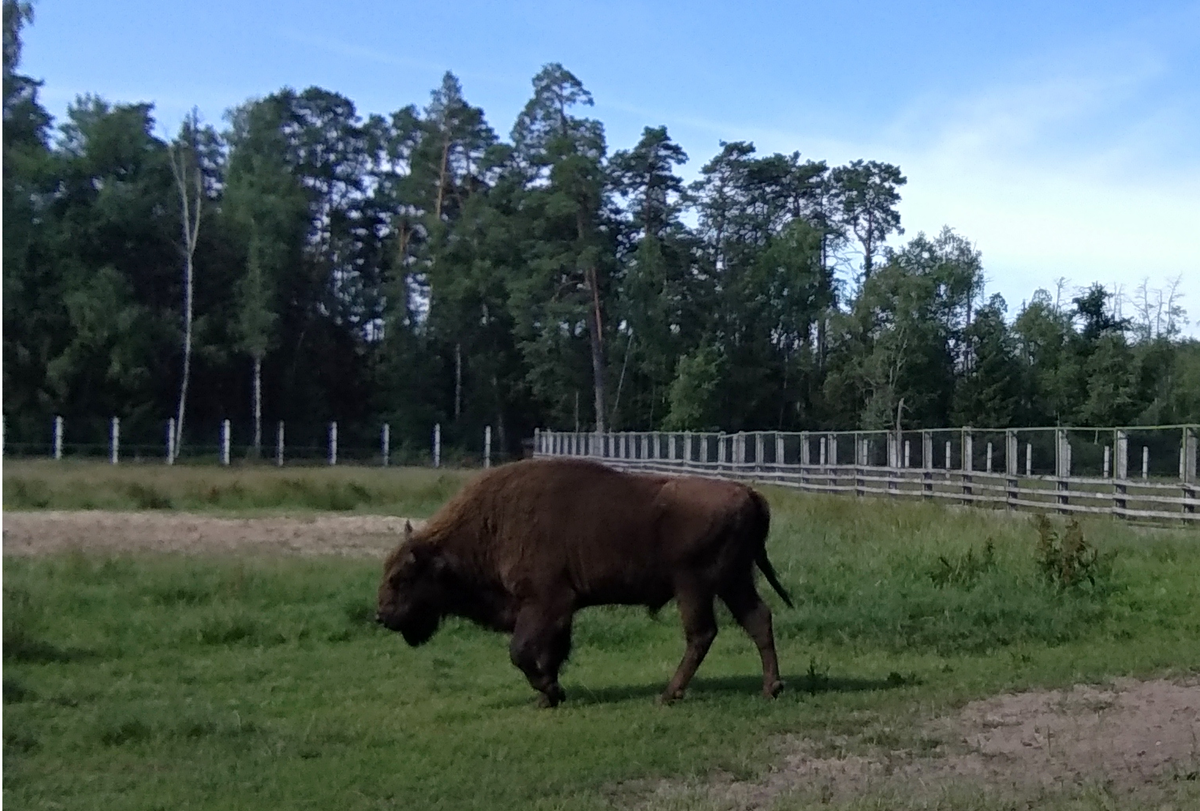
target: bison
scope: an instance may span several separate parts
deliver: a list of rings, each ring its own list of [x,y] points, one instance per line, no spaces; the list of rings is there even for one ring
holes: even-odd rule
[[[743,484],[692,477],[632,474],[580,459],[533,459],[497,467],[470,482],[419,530],[406,523],[403,542],[387,557],[378,596],[377,621],[416,647],[430,640],[446,615],[462,616],[486,628],[511,634],[510,658],[539,693],[539,705],[553,708],[566,697],[557,676],[570,651],[573,614],[583,607],[609,604],[642,605],[655,612],[672,599],[676,599],[687,639],[686,653],[660,699],[668,703],[681,697],[717,634],[713,598],[719,596],[758,647],[763,667],[763,695],[773,699],[781,689],[770,611],[756,590],[753,571],[755,564],[788,606],[792,604],[765,552],[770,510],[763,496]]]

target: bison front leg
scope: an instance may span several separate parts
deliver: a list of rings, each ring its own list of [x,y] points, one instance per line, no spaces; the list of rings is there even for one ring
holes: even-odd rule
[[[571,641],[571,615],[567,613],[549,613],[539,606],[522,609],[518,615],[510,645],[510,654],[512,661],[526,676],[532,687],[541,693],[538,703],[543,708],[555,707],[565,699],[565,693],[558,681],[559,670],[569,654]]]
[[[706,655],[717,634],[717,627],[713,606],[713,595],[708,591],[685,589],[678,593],[677,600],[685,632],[687,647],[677,670],[660,699],[661,703],[670,703],[683,697],[687,687]]]

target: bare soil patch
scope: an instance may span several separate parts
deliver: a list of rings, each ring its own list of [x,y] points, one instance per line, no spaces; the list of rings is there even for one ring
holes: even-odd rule
[[[649,805],[670,804],[686,796],[717,808],[765,809],[790,799],[826,803],[870,796],[900,797],[909,802],[944,796],[947,791],[974,792],[1036,805],[1041,798],[1093,789],[1115,797],[1156,804],[1200,780],[1200,681],[1120,679],[1107,686],[1078,685],[1070,689],[1003,695],[970,703],[957,714],[932,720],[919,730],[919,747],[891,749],[857,746],[847,738],[821,742],[791,737],[781,741],[779,765],[762,779],[751,782],[719,778],[705,785],[660,784],[652,793]]]
[[[222,518],[200,514],[165,512],[42,511],[36,512],[6,512],[3,516],[3,553],[21,555],[47,554],[74,549],[111,552],[142,551],[205,553],[255,552],[312,555],[330,554],[339,555],[374,556],[387,552],[399,542],[406,518],[377,515],[318,515],[299,517]]]

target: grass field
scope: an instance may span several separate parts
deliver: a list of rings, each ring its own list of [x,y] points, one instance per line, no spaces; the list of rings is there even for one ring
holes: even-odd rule
[[[1200,532],[1135,530],[1107,519],[1082,524],[1085,539],[1101,555],[1072,586],[1047,578],[1029,518],[919,504],[811,497],[768,488],[774,519],[769,551],[798,607],[773,606],[787,692],[773,703],[759,697],[759,663],[751,642],[722,614],[722,631],[685,700],[667,708],[653,703],[683,652],[681,634],[673,609],[653,619],[634,609],[592,609],[578,615],[575,652],[563,679],[569,702],[552,712],[534,709],[534,694],[508,661],[506,639],[453,621],[429,644],[415,651],[371,623],[379,562],[366,558],[88,552],[4,557],[4,803],[14,808],[362,808],[711,808],[742,803],[706,786],[765,780],[796,740],[819,752],[934,758],[956,743],[927,723],[976,699],[1005,691],[1059,687],[1120,676],[1194,678],[1200,664]],[[34,463],[4,466],[5,511],[50,508],[181,509],[252,514],[275,511],[356,510],[420,517],[434,510],[466,477],[430,471],[111,468]],[[763,807],[932,808],[1186,808],[1200,805],[1199,746],[1190,765],[1152,785],[1124,787],[1099,780],[1010,795],[962,777],[924,786],[880,784],[841,794],[795,784],[761,798]]]

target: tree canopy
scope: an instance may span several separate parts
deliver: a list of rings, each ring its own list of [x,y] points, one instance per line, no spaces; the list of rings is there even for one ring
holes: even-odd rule
[[[722,142],[689,185],[679,174],[689,159],[664,126],[647,126],[637,143],[611,150],[584,83],[561,64],[548,64],[533,78],[529,101],[504,140],[449,72],[423,105],[405,104],[389,115],[363,115],[349,98],[325,88],[282,88],[227,111],[216,126],[194,115],[173,142],[160,135],[152,106],[83,96],[55,123],[39,101],[40,82],[20,72],[21,32],[34,18],[30,4],[4,0],[4,413],[9,440],[41,440],[55,414],[99,438],[110,415],[123,417],[123,434],[157,442],[179,394],[185,317],[181,210],[172,161],[187,151],[203,196],[194,254],[194,299],[187,437],[208,437],[224,417],[248,429],[253,415],[289,422],[289,437],[315,442],[327,420],[341,420],[344,442],[371,443],[384,420],[400,440],[421,444],[436,421],[449,441],[474,446],[488,424],[509,452],[537,426],[632,429],[838,429],[965,426],[1200,422],[1200,343],[1179,337],[1185,315],[1175,288],[1144,285],[1130,298],[1095,283],[1075,291],[1033,291],[1015,311],[985,288],[984,259],[967,237],[949,228],[905,241],[898,205],[907,179],[896,165],[864,158],[839,167],[799,153],[762,155],[748,142]]]

